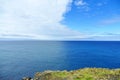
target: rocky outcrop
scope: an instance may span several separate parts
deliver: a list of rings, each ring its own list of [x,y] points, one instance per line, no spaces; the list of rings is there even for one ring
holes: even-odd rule
[[[30,77],[23,77],[22,80],[34,80]]]

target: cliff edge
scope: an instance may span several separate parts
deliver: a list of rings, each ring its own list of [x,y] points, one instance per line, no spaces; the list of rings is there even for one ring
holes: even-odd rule
[[[120,69],[112,69],[98,68],[85,68],[83,69],[76,70],[70,71],[52,71],[38,72],[36,73],[33,79],[32,79],[29,77],[24,78],[23,80],[120,80]]]

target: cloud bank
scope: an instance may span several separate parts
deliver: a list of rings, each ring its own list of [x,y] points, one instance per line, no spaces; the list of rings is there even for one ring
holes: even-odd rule
[[[70,6],[72,2],[72,0],[0,0],[0,37],[7,38],[15,38],[17,37],[12,35],[19,35],[22,39],[22,36],[27,38],[27,36],[32,39],[47,39],[45,40],[54,39],[66,39],[81,38],[83,37],[80,32],[73,30],[72,30],[65,25],[61,23],[64,19],[64,15],[70,10]],[[6,35],[8,36],[5,36]]]

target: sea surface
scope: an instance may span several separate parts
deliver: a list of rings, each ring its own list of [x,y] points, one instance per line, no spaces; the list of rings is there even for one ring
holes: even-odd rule
[[[110,69],[116,68],[120,68],[120,42],[118,41],[0,41],[0,80],[20,80],[25,76],[34,76],[35,73],[38,72],[46,70],[73,70],[88,67],[107,68],[112,68]]]

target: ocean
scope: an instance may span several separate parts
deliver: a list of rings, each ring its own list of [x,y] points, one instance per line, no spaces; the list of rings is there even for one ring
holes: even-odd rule
[[[72,70],[89,67],[104,68],[108,68],[112,69],[116,68],[120,68],[120,41],[0,41],[0,80],[20,80],[23,78],[21,77],[29,76],[33,77],[35,73],[47,70]]]

